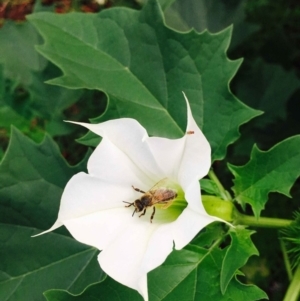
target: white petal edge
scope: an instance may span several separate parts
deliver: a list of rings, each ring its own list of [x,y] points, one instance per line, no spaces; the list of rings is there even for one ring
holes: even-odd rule
[[[185,134],[185,146],[178,174],[178,180],[184,191],[188,189],[188,186],[196,180],[203,178],[208,172],[210,168],[211,164],[211,148],[209,143],[196,123],[192,115],[189,103],[184,93],[183,93],[186,101],[187,107],[187,121],[188,119],[187,128],[187,133],[192,131],[192,134]]]
[[[123,201],[131,202],[136,199],[136,193],[129,185],[113,184],[81,172],[72,177],[66,186],[62,196],[57,220],[53,226],[48,230],[43,232],[39,235],[46,233],[55,229],[66,223],[66,221],[80,217],[89,215],[95,212],[115,208],[124,208],[125,205]]]
[[[88,169],[89,175],[94,176],[107,182],[113,183],[117,184],[128,185],[129,188],[133,185],[138,187],[142,189],[145,188],[149,188],[153,183],[153,182],[144,171],[131,160],[127,155],[108,139],[104,137],[101,142],[96,148],[89,158],[88,163]]]
[[[149,139],[146,131],[136,120],[129,118],[121,118],[119,119],[111,120],[98,124],[94,124],[75,122],[71,122],[85,127],[100,136],[108,139],[138,166],[155,182],[163,178],[163,174],[154,157],[145,140]]]

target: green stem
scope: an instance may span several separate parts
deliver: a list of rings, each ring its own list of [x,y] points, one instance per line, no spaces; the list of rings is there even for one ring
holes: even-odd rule
[[[293,279],[289,286],[283,301],[297,301],[299,296],[300,296],[300,264],[297,268],[293,277]]]
[[[292,220],[291,220],[276,218],[261,217],[257,219],[256,217],[252,216],[244,215],[238,212],[235,212],[234,217],[234,224],[252,226],[256,227],[273,228],[281,228],[289,226],[292,222]]]
[[[289,281],[293,281],[292,280],[293,277],[292,270],[288,256],[286,249],[286,248],[282,239],[279,239],[280,244],[283,256],[285,266],[289,280]]]
[[[212,169],[211,169],[208,174],[209,178],[213,181],[214,181],[218,188],[220,193],[220,196],[225,200],[231,200],[231,198],[230,194],[226,191],[216,175]]]

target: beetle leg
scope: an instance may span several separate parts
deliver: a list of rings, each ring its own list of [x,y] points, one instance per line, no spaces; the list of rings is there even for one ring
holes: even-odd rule
[[[145,193],[143,194],[147,193],[137,188],[135,188],[132,184],[132,188],[136,191],[140,192],[141,193]]]

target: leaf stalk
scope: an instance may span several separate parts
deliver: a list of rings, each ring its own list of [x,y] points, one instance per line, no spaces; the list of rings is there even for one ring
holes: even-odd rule
[[[250,226],[256,227],[271,228],[281,228],[289,226],[292,222],[292,220],[276,218],[264,217],[257,218],[253,216],[250,216],[242,214],[236,211],[234,215],[234,224]]]
[[[214,172],[212,169],[211,169],[208,174],[209,178],[216,184],[219,190],[220,194],[221,197],[225,200],[231,200],[231,196],[230,195],[225,189]]]
[[[297,301],[299,296],[300,296],[300,265],[299,265],[296,270],[294,275],[292,281],[289,286],[283,301]]]

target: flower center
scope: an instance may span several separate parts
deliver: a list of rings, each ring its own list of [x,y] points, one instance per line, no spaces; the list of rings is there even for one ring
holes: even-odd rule
[[[147,191],[143,191],[136,187],[132,188],[142,194],[140,198],[131,203],[127,202],[129,205],[125,207],[133,206],[134,210],[133,215],[137,214],[140,217],[144,219],[150,219],[150,222],[161,223],[168,223],[176,220],[185,208],[188,205],[184,198],[184,193],[181,187],[175,182],[167,178],[164,178],[158,182],[151,188]]]

